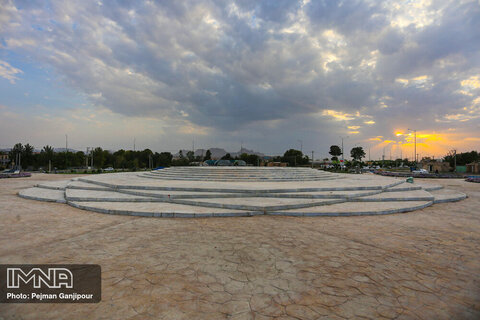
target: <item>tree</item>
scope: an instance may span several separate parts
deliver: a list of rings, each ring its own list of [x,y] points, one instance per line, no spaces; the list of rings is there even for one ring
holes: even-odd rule
[[[44,163],[45,165],[49,163],[47,162],[53,160],[54,152],[54,150],[52,146],[46,145],[46,147],[45,145],[41,151],[41,153],[43,156],[45,163]]]
[[[351,149],[351,156],[354,160],[359,161],[366,155],[365,152],[362,147],[355,147]]]
[[[126,151],[122,149],[119,150],[113,153],[114,161],[114,167],[117,168],[125,168],[127,165],[126,155]]]
[[[9,158],[13,164],[14,163],[16,164],[14,165],[19,165],[19,161],[21,165],[22,159],[22,153],[24,152],[24,148],[22,144],[20,143],[18,143],[14,145],[14,147],[10,150],[9,154]],[[20,157],[20,162],[19,160]]]
[[[194,152],[192,151],[188,151],[186,157],[187,155],[187,158],[189,162],[193,162],[194,160]]]
[[[231,160],[232,158],[230,154],[231,153],[228,153],[220,159],[225,160]]]
[[[244,161],[248,164],[255,165],[253,166],[258,166],[259,162],[260,162],[260,158],[258,155],[254,154],[252,154],[242,153],[239,158],[239,159]]]
[[[139,153],[139,163],[140,167],[145,167],[143,168],[149,167],[150,163],[151,155],[152,157],[153,153],[150,149],[145,149]],[[152,164],[153,166],[153,163]]]
[[[336,160],[338,160],[338,156],[342,155],[342,151],[340,147],[336,145],[331,145],[330,148],[329,154],[333,156],[332,157],[331,159],[335,161]]]
[[[288,162],[290,166],[302,165],[303,164],[308,164],[309,160],[308,156],[303,156],[303,154],[300,150],[290,149],[283,154],[282,160],[284,162]]]
[[[23,149],[22,158],[22,162],[24,165],[24,167],[32,166],[34,163],[34,158],[33,154],[34,150],[34,147],[27,143],[24,147]]]
[[[170,152],[161,152],[160,154],[156,153],[155,154],[155,160],[156,166],[161,166],[166,167],[171,165],[173,156],[172,155]]]
[[[208,149],[206,152],[206,154],[203,160],[205,161],[206,160],[211,160],[211,151]]]
[[[93,152],[94,166],[98,168],[102,168],[104,165],[105,159],[105,155],[102,148],[100,147],[96,147]]]
[[[459,166],[465,165],[472,162],[479,161],[480,159],[480,154],[476,151],[470,151],[472,152],[468,152],[456,154],[456,166],[461,165]],[[455,152],[449,152],[449,154],[443,158],[445,162],[449,162],[452,167],[454,167],[455,161]]]

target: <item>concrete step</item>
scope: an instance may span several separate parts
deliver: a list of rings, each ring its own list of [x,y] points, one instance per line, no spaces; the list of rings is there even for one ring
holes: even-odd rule
[[[18,195],[23,198],[34,200],[50,202],[66,203],[65,197],[65,193],[63,190],[59,190],[47,188],[42,188],[34,187],[19,191]]]
[[[389,214],[417,210],[436,203],[460,200],[466,198],[465,194],[453,190],[441,189],[441,186],[423,183],[406,184],[403,179],[398,179],[368,175],[341,175],[337,178],[324,180],[310,181],[304,175],[301,181],[258,181],[250,176],[251,170],[231,168],[217,172],[235,172],[236,176],[240,170],[248,172],[247,176],[236,178],[232,181],[212,181],[219,178],[212,175],[205,175],[205,181],[185,180],[169,180],[161,178],[146,179],[137,173],[118,173],[90,176],[61,181],[46,182],[19,192],[20,197],[36,200],[67,203],[78,208],[105,213],[163,217],[197,217],[271,215],[314,216],[339,216]],[[172,170],[179,174],[183,174],[194,169]],[[198,178],[202,177],[201,172],[213,171],[200,169],[196,174]],[[284,172],[296,172],[292,168]],[[299,170],[296,177],[302,177]],[[145,174],[155,176],[153,172]]]

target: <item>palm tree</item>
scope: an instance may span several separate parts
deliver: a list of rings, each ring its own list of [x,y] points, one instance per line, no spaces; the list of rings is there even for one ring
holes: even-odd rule
[[[48,165],[51,160],[52,162],[54,155],[54,150],[52,146],[47,145],[43,147],[43,148],[41,151],[41,157],[43,165]]]

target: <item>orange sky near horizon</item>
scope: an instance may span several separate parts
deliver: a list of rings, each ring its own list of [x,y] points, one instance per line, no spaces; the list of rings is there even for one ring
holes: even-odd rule
[[[417,131],[416,138],[416,144],[418,159],[422,159],[423,157],[442,158],[448,154],[452,150],[457,150],[457,153],[473,151],[480,151],[480,137],[472,137],[465,133],[451,132],[445,132],[441,133],[437,132]],[[385,159],[390,159],[390,153],[392,159],[403,158],[414,159],[415,140],[413,132],[397,130],[389,137],[379,136],[371,138],[366,141],[370,146],[370,151],[378,156],[380,153],[380,159],[384,149],[385,147]]]

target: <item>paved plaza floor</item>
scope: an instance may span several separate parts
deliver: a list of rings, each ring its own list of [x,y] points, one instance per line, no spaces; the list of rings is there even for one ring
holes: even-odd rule
[[[30,178],[0,179],[0,263],[85,263],[100,264],[102,268],[102,301],[97,304],[0,304],[0,319],[480,319],[480,185],[459,180],[422,180],[467,194],[468,198],[459,202],[438,204],[408,213],[377,216],[325,217],[258,216],[249,217],[163,218],[111,215],[81,210],[65,204],[42,202],[17,197],[19,190],[50,181],[72,178],[77,176],[35,174]]]

